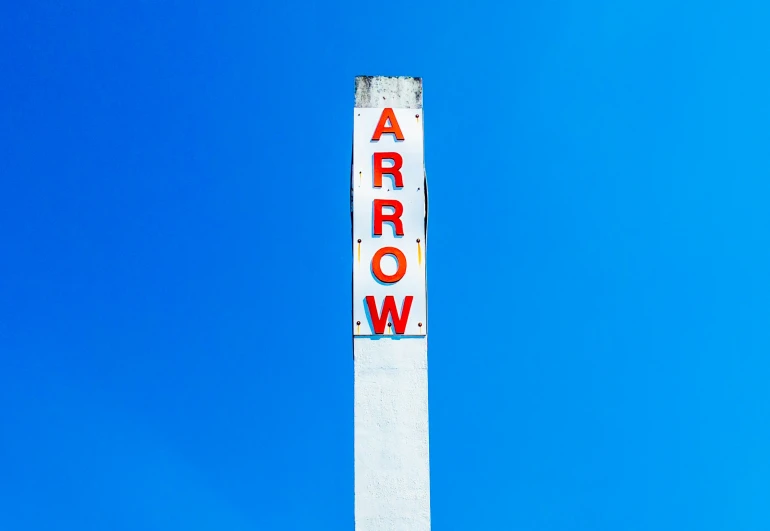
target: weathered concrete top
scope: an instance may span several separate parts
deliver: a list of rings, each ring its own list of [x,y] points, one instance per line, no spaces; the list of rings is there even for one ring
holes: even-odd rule
[[[422,78],[402,76],[398,77],[380,76],[358,76],[355,80],[355,107],[362,108],[423,108]]]

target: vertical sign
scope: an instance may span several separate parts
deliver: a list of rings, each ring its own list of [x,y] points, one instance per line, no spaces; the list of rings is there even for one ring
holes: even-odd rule
[[[421,78],[402,76],[358,76],[355,81],[354,133],[351,183],[353,278],[353,306],[355,531],[427,531],[431,530],[426,299],[426,242],[427,200],[423,148],[423,91]]]
[[[353,332],[355,336],[391,335],[425,336],[427,332],[426,261],[426,229],[427,201],[424,170],[423,108],[367,108],[355,107],[354,112],[354,131],[352,175],[353,243]]]

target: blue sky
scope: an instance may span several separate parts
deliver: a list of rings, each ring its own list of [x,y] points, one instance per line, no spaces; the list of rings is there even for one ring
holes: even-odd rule
[[[427,172],[430,184],[429,280],[432,513],[434,530],[765,530],[770,528],[770,389],[770,283],[770,242],[768,8],[761,2],[468,2],[283,2],[6,2],[0,9],[0,475],[0,530],[340,530],[353,526],[353,468],[349,181],[354,76],[413,75],[424,77]]]

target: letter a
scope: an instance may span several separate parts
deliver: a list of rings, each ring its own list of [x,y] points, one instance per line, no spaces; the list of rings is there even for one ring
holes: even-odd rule
[[[394,134],[396,139],[400,141],[404,141],[404,137],[396,118],[392,108],[384,108],[379,121],[372,138],[373,141],[379,141],[382,134]]]

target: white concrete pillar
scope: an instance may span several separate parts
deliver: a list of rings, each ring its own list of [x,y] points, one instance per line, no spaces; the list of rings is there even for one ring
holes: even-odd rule
[[[354,321],[354,370],[355,531],[430,531],[430,495],[427,352],[427,320],[418,329],[426,335],[396,335],[391,331],[385,335],[359,335]],[[419,78],[357,77],[355,109],[389,108],[410,109],[409,118],[417,123],[422,134],[422,83]],[[361,257],[354,225],[353,235],[354,268],[369,267],[368,256]],[[354,190],[368,177],[354,166],[351,184]],[[425,253],[421,250],[419,260],[408,254],[409,268],[424,267]],[[410,249],[421,244],[407,233],[402,243]],[[403,178],[416,190],[414,170]],[[361,310],[355,306],[365,304],[360,297],[353,297],[354,313]],[[426,250],[427,228],[421,243]],[[427,216],[427,193],[424,208],[423,218]],[[423,189],[425,185],[423,168],[421,178]],[[366,208],[366,204],[354,202],[360,208]]]

